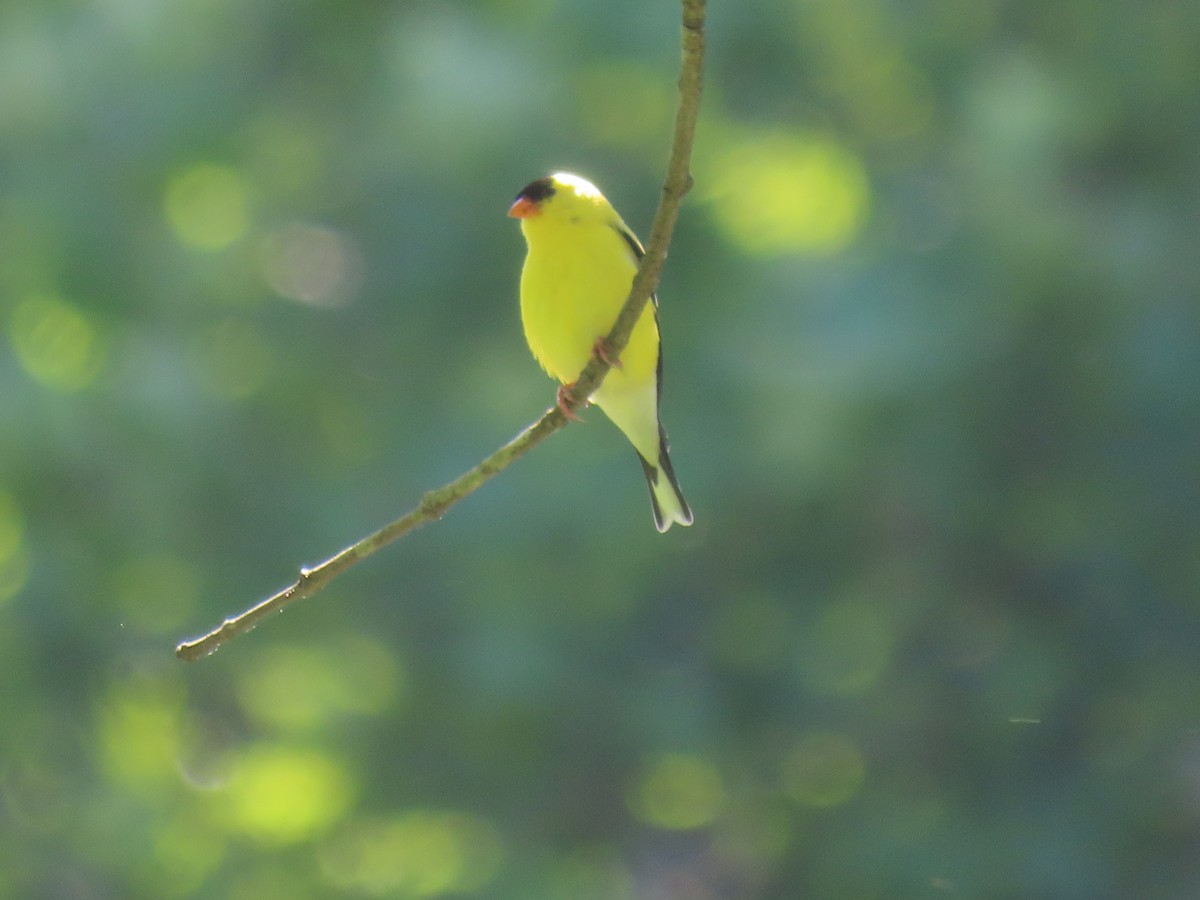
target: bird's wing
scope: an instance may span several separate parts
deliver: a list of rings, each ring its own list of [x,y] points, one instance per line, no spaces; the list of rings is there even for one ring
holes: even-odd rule
[[[656,293],[652,293],[650,299],[653,309],[655,329],[659,336],[656,366],[656,382],[657,398],[660,402],[663,383],[663,360],[661,330],[658,313],[658,299]],[[618,224],[613,227],[629,247],[634,255],[635,261],[640,262],[645,252],[643,246],[635,235],[624,226]]]
[[[628,246],[633,254],[636,263],[640,263],[645,253],[643,246],[634,234],[621,224],[614,224],[612,227],[620,236]],[[652,293],[650,299],[657,311],[658,302],[656,294]],[[657,324],[657,314],[656,312],[656,326]]]

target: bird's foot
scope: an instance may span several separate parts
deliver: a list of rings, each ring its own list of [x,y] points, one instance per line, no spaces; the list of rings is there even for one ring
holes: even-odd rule
[[[568,420],[579,421],[583,421],[573,410],[570,405],[575,403],[576,399],[573,392],[575,384],[571,383],[558,386],[556,398],[557,408]]]
[[[623,365],[622,361],[611,353],[606,338],[602,336],[596,339],[593,345],[592,352],[593,356],[601,360],[611,367],[618,369],[623,369]]]

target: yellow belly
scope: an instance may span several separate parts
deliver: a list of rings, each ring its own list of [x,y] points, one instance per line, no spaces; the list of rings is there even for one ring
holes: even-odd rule
[[[596,339],[608,334],[626,298],[636,270],[636,263],[620,235],[610,227],[579,225],[528,234],[529,250],[521,276],[521,312],[526,339],[535,358],[550,375],[562,383],[572,383],[589,361]],[[621,357],[623,369],[611,371],[608,382],[639,384],[655,378],[658,352],[658,335],[652,307],[648,304],[634,329],[631,340]]]

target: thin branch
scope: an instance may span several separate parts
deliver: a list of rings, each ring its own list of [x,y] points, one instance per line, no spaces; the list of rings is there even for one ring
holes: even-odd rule
[[[421,525],[440,517],[451,507],[569,422],[556,406],[504,446],[452,482],[425,494],[416,508],[313,568],[301,568],[297,582],[225,622],[204,636],[178,644],[175,655],[190,662],[210,654],[227,641],[254,628],[259,622],[294,602],[316,594],[342,572]],[[672,147],[660,200],[643,256],[628,297],[606,341],[612,359],[617,359],[628,343],[632,330],[659,281],[681,204],[693,181],[689,169],[701,91],[705,37],[706,0],[682,0],[682,61]],[[582,406],[601,384],[610,367],[606,361],[594,356],[576,382],[570,409]]]

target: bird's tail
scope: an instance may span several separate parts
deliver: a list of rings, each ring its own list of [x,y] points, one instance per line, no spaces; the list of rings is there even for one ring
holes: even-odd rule
[[[649,487],[656,528],[660,533],[665,532],[675,523],[689,527],[693,522],[693,514],[680,489],[669,457],[666,433],[659,425],[660,441],[657,466],[650,463],[639,452],[639,458]]]

